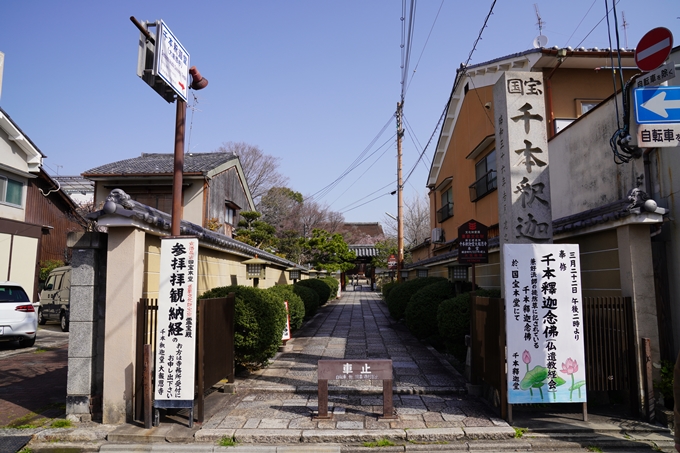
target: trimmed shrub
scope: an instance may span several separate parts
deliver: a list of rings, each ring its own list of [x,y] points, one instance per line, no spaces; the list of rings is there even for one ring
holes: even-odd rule
[[[463,293],[455,297],[445,300],[441,302],[437,311],[437,324],[440,337],[449,351],[460,361],[464,361],[466,357],[465,335],[470,334],[470,293]],[[476,291],[477,296],[486,297],[500,297],[500,291],[496,290],[486,290],[480,289]]]
[[[309,317],[313,316],[316,312],[319,306],[319,297],[317,293],[311,289],[305,286],[299,285],[292,285],[293,292],[301,298],[303,302],[305,309],[305,316]]]
[[[419,290],[410,298],[405,311],[405,318],[407,327],[416,338],[423,339],[438,334],[433,326],[437,325],[437,311],[441,302],[455,295],[455,288],[453,284],[447,280],[443,280],[429,285]]]
[[[394,319],[398,320],[404,317],[406,307],[412,295],[413,295],[419,290],[433,283],[441,281],[447,281],[447,279],[443,277],[425,277],[403,282],[394,287],[389,293],[386,299],[387,304],[390,314]]]
[[[398,281],[392,281],[394,282],[389,282],[382,285],[381,291],[384,298],[387,299],[387,298],[389,294],[399,283]]]
[[[339,281],[333,277],[330,276],[320,279],[328,285],[331,291],[331,293],[329,297],[329,300],[336,299],[337,297],[339,286]]]
[[[300,328],[305,318],[305,306],[301,297],[296,294],[293,289],[293,285],[276,285],[265,290],[274,294],[281,302],[288,301],[289,312],[290,316],[290,323],[291,331],[294,331]]]
[[[235,292],[235,360],[238,365],[246,368],[261,367],[276,353],[281,342],[281,337],[285,324],[285,307],[270,293],[262,289],[236,285],[231,286],[214,288],[202,294],[199,298],[208,298],[225,297],[231,292]]]
[[[307,279],[305,280],[300,280],[294,285],[304,286],[311,289],[316,292],[319,297],[319,304],[323,305],[328,302],[331,294],[331,290],[327,283],[326,283],[320,279]]]

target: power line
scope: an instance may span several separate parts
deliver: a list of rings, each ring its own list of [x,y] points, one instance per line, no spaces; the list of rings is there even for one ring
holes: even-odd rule
[[[368,201],[364,203],[348,209],[339,211],[343,214],[363,206],[383,197],[392,194],[390,193],[385,193]],[[393,184],[392,182],[390,185]]]
[[[402,49],[402,59],[401,94],[401,102],[404,102],[406,90],[406,84],[408,77],[408,70],[410,61],[413,37],[413,31],[415,26],[416,0],[410,0],[410,11],[408,15],[408,26],[405,21],[406,15],[406,0],[402,0],[402,41],[401,45]]]
[[[478,43],[481,39],[481,37],[493,12],[497,0],[493,0],[492,4],[477,37],[474,42],[471,50],[465,63],[461,65],[460,73],[458,73],[448,100],[432,133],[428,142],[418,158],[420,160],[432,142],[432,141],[448,111],[451,100],[460,82],[465,76],[467,68]],[[415,168],[413,168],[404,181],[404,184],[411,176]]]
[[[608,18],[608,15],[611,10],[605,10],[607,11],[605,15],[598,22],[588,33],[575,47],[576,48],[580,47],[581,45],[588,37],[602,22],[604,20]],[[616,0],[613,7],[620,2],[620,0]]]
[[[568,45],[569,42],[576,32],[581,25],[592,9],[595,4],[597,0],[593,0],[593,2],[581,20],[567,40],[565,46]]]
[[[409,137],[414,145],[416,150],[423,150],[422,146],[418,140],[414,131],[412,127],[404,116],[404,123],[408,132],[409,132]],[[409,172],[409,176],[413,172],[420,162],[425,166],[423,157],[427,158],[428,156],[423,152],[414,164],[412,168]],[[426,169],[427,171],[427,166]],[[405,184],[406,180],[404,183]]]
[[[438,18],[440,14],[442,8],[444,4],[444,0],[442,0],[439,8],[436,15],[429,32],[420,54],[417,62],[411,75],[411,77],[407,84],[406,91],[408,91],[408,88],[412,82],[421,60],[435,26]]]
[[[355,179],[355,183],[371,169],[384,155],[390,149],[389,147],[384,150],[372,164],[362,173]],[[384,143],[373,153],[365,159],[360,164],[364,162],[376,152],[382,148],[389,143],[392,143],[394,136],[392,136],[389,140]],[[330,203],[330,207],[352,187],[351,185],[334,200]]]
[[[341,175],[332,182],[304,200],[313,200],[323,198],[343,179],[356,168],[362,162],[365,155],[373,146],[391,123],[392,119],[394,118],[394,114],[391,114],[390,118],[379,132],[362,152],[341,174]]]

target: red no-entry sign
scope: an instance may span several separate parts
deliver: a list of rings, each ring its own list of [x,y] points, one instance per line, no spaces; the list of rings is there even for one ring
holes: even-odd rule
[[[666,28],[662,27],[658,27],[646,33],[637,45],[635,52],[635,61],[639,69],[643,71],[652,71],[658,68],[668,57],[673,45],[673,40],[672,33]]]

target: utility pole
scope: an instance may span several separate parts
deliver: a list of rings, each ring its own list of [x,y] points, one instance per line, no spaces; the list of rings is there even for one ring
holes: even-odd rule
[[[186,102],[178,96],[176,103],[175,141],[174,154],[172,199],[171,232],[171,236],[181,236],[180,224],[183,216],[182,193],[184,158],[185,124],[186,122]]]
[[[397,122],[397,150],[398,154],[397,159],[397,176],[398,180],[397,195],[398,202],[397,221],[398,226],[397,229],[398,252],[397,267],[397,281],[400,282],[402,281],[401,271],[403,267],[404,255],[403,215],[403,199],[402,166],[402,138],[404,133],[402,125],[403,101],[397,103],[397,110],[396,114]]]

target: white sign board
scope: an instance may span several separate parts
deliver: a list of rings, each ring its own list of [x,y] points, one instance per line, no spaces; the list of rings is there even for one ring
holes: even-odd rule
[[[157,37],[155,66],[157,75],[163,79],[177,94],[181,98],[187,102],[188,90],[188,83],[190,58],[186,49],[182,46],[163,21],[159,21]]]
[[[666,124],[639,124],[637,133],[638,147],[643,148],[672,147],[680,146],[680,123],[670,123]]]
[[[657,86],[661,83],[675,78],[676,74],[674,64],[670,63],[662,66],[653,71],[648,72],[640,76],[636,81],[635,88],[641,88],[649,86]]]
[[[586,402],[585,368],[579,249],[577,244],[505,244],[503,248],[504,258],[504,281],[505,285],[508,388],[508,404]]]
[[[286,341],[291,339],[290,317],[288,301],[284,301],[286,313],[286,322],[282,335],[282,341]]]
[[[196,302],[198,251],[198,238],[175,237],[176,238],[162,238],[161,249],[160,282],[159,287],[157,337],[155,371],[155,400],[175,400],[192,401],[194,397],[194,384],[196,337]]]

